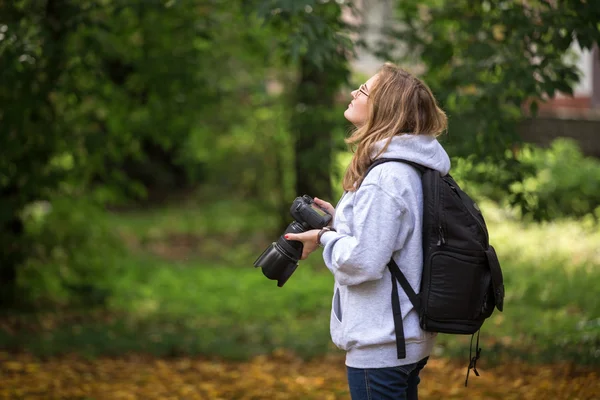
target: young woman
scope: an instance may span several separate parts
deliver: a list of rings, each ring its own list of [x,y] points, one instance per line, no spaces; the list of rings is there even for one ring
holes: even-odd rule
[[[417,293],[420,287],[423,260],[422,243],[423,196],[420,175],[415,168],[405,163],[389,162],[376,166],[364,177],[366,170],[373,161],[380,157],[405,159],[447,174],[450,168],[450,158],[436,139],[447,127],[447,116],[438,106],[432,92],[423,82],[395,65],[387,63],[374,76],[352,93],[353,98],[343,116],[357,128],[346,141],[354,148],[353,157],[343,179],[344,194],[335,209],[330,203],[315,198],[315,202],[328,210],[334,217],[332,226],[299,234],[288,234],[285,239],[303,241],[303,260],[321,244],[325,263],[335,279],[330,328],[333,342],[346,352],[346,362],[350,392],[353,400],[370,399],[416,399],[420,371],[425,365],[434,344],[435,334],[423,331],[419,325],[418,316],[407,296],[398,284],[406,348],[406,358],[398,360],[391,299],[392,281],[387,265],[392,257]]]

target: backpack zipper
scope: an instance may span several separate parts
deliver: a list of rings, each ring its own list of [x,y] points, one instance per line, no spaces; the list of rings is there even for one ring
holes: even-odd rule
[[[465,206],[467,210],[475,220],[476,222],[479,226],[481,230],[484,234],[486,241],[486,248],[489,247],[489,239],[488,234],[485,228],[475,214],[471,211],[470,207],[466,206]],[[450,188],[454,191],[460,196],[456,187],[451,184],[449,184]],[[441,225],[440,228],[441,230]],[[439,246],[439,241],[438,244]]]
[[[438,239],[437,246],[441,246],[443,242],[445,245],[445,239],[443,235],[443,230],[441,220],[438,213],[436,213],[436,218],[435,225],[437,225],[438,231]],[[436,180],[434,177],[434,210],[438,210],[440,206],[440,201],[439,196],[440,198],[439,184],[442,182],[436,182]],[[438,179],[443,182],[441,175]]]
[[[439,238],[438,239],[437,246],[445,245],[446,244],[443,227],[442,228],[441,223],[438,227]]]
[[[442,222],[440,217],[439,219],[439,214],[436,213],[438,216],[436,223],[438,228],[438,240],[437,245],[438,247],[446,244],[444,228]],[[435,210],[438,210],[440,206],[440,191],[439,186],[444,180],[440,175],[438,184],[434,184],[435,189],[434,193],[435,197]]]

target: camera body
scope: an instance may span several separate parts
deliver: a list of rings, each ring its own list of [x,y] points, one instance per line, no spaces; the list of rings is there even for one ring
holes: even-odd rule
[[[254,267],[261,267],[263,273],[267,278],[278,281],[278,287],[282,287],[298,266],[298,262],[302,255],[303,247],[302,243],[298,241],[288,241],[283,237],[289,233],[301,233],[311,229],[320,229],[326,226],[330,223],[332,216],[324,209],[316,205],[311,197],[306,194],[294,200],[290,209],[290,213],[294,219],[285,230],[284,234],[279,237],[277,241],[272,243],[257,259],[254,263]]]

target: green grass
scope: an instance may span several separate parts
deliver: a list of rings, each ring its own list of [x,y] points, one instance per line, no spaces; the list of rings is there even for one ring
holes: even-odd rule
[[[259,206],[248,204],[241,206],[232,202],[207,205],[199,208],[184,207],[111,215],[111,222],[122,235],[137,238],[137,247],[122,261],[126,267],[122,275],[112,283],[112,295],[105,311],[80,313],[75,321],[58,313],[14,316],[22,326],[31,326],[19,335],[0,328],[0,346],[23,349],[44,355],[74,351],[92,356],[100,354],[115,355],[130,351],[148,352],[160,355],[197,354],[242,358],[284,347],[308,357],[334,350],[329,337],[329,317],[333,280],[318,254],[303,262],[283,288],[279,288],[252,265],[255,259],[274,238],[259,232],[273,229],[278,221],[265,215]],[[489,204],[482,204],[491,235],[492,244],[496,247],[503,269],[507,296],[503,313],[496,312],[483,326],[481,346],[485,357],[520,357],[534,361],[569,359],[584,363],[598,364],[600,360],[600,304],[597,288],[600,281],[600,233],[575,221],[566,221],[543,225],[519,223],[508,213]],[[437,355],[467,358],[470,337],[441,335],[436,350]],[[168,238],[182,234],[196,238],[185,250],[175,254],[156,254],[155,244],[173,245]]]
[[[57,314],[20,316],[22,323],[31,323],[35,334],[12,336],[0,332],[0,342],[9,347],[26,349],[40,355],[50,355],[75,349],[91,356],[102,354],[113,355],[128,351],[142,351],[160,355],[181,354],[197,354],[225,356],[231,358],[243,358],[285,347],[307,356],[322,354],[330,348],[328,329],[329,311],[333,280],[329,272],[299,267],[283,288],[276,287],[276,282],[267,279],[249,263],[245,266],[205,265],[199,262],[170,263],[146,257],[129,260],[128,271],[114,286],[109,308],[117,317],[106,318],[103,312],[92,313],[73,324],[72,319]],[[57,327],[50,330],[38,331],[46,320]]]
[[[208,203],[199,200],[195,202],[191,200],[179,204],[149,209],[143,209],[121,213],[108,214],[108,217],[117,229],[143,237],[161,237],[175,233],[191,233],[196,235],[219,234],[255,233],[260,230],[273,228],[277,223],[276,215],[267,213],[267,206],[259,203],[229,198],[231,199],[215,199]]]

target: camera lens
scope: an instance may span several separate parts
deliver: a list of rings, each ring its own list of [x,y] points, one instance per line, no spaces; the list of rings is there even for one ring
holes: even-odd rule
[[[296,264],[298,261],[293,259],[282,251],[275,241],[264,251],[254,263],[255,267],[261,267],[264,274],[267,278],[277,280],[280,275],[282,270],[290,264]]]
[[[277,241],[272,243],[258,258],[254,263],[254,267],[261,267],[263,273],[267,278],[278,281],[278,286],[281,287],[293,273],[297,267],[302,254],[303,248],[302,242],[293,240],[287,240],[283,237],[289,233],[302,233],[309,229],[323,228],[331,219],[331,215],[316,206],[310,196],[305,195],[295,199],[290,209],[290,213],[294,219],[288,226],[283,235],[279,237]]]
[[[303,250],[303,246],[301,242],[297,241],[288,241],[283,236],[288,233],[300,233],[305,231],[301,224],[295,221],[286,228],[284,235],[280,236],[277,241],[272,243],[258,258],[254,263],[254,267],[261,267],[263,274],[268,278],[274,280],[278,280],[278,286],[282,286],[296,269]]]

